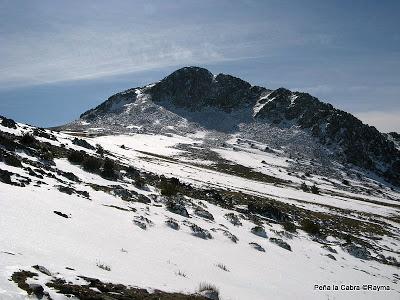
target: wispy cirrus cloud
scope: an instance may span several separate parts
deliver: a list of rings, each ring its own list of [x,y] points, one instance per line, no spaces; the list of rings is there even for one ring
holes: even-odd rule
[[[70,8],[66,3],[57,10],[54,4],[42,5],[31,4],[25,8],[28,12],[14,9],[15,19],[11,15],[0,15],[0,25],[4,27],[0,34],[0,87],[31,85],[82,79],[91,79],[177,65],[205,64],[256,57],[267,57],[278,53],[285,48],[317,43],[324,44],[329,43],[331,35],[311,32],[299,34],[297,26],[287,25],[277,22],[280,18],[271,14],[270,18],[246,20],[231,16],[225,18],[209,11],[197,21],[193,10],[185,13],[185,6],[161,4],[157,6],[145,2],[135,5],[129,1],[119,1],[115,7],[100,0],[98,6],[86,4]],[[8,24],[11,19],[17,22],[16,29]],[[213,5],[207,4],[197,9],[204,9]],[[195,8],[199,5],[191,3],[189,7]]]

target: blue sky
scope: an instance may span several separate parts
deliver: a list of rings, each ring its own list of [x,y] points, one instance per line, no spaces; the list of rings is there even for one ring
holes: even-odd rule
[[[65,123],[78,117],[80,113],[100,103],[115,92],[159,80],[177,68],[188,65],[204,66],[214,73],[229,73],[255,84],[271,88],[285,87],[294,90],[306,91],[335,106],[350,112],[382,131],[400,131],[400,1],[332,1],[290,1],[280,0],[250,1],[117,1],[34,1],[0,0],[0,113],[20,121],[40,126],[51,126]]]

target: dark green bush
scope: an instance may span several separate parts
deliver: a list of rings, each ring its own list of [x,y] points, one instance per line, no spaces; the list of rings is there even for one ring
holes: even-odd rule
[[[85,158],[85,153],[82,151],[77,151],[73,150],[69,153],[68,158],[68,159],[71,163],[78,164],[82,164]]]
[[[8,165],[16,167],[22,167],[22,165],[20,161],[16,156],[12,155],[8,155],[4,157],[4,162]]]
[[[133,177],[139,174],[139,171],[133,167],[131,166],[129,166],[126,171],[126,174],[131,177]]]
[[[97,144],[96,147],[96,153],[100,155],[101,156],[105,155],[104,154],[104,149],[101,145]]]
[[[36,143],[36,139],[30,134],[27,133],[25,134],[20,138],[20,142],[25,145],[31,145]]]
[[[93,173],[97,173],[99,172],[102,165],[102,160],[95,157],[89,156],[87,156],[83,162],[83,169],[86,171]]]
[[[289,232],[295,233],[296,232],[296,228],[295,224],[289,221],[285,221],[283,224],[284,229]]]
[[[303,219],[301,223],[301,228],[306,232],[312,235],[318,235],[320,232],[320,228],[319,224],[312,221],[308,219]]]
[[[161,181],[160,187],[161,191],[161,194],[165,196],[173,196],[177,194],[179,190],[179,186],[180,184],[179,179],[175,178],[168,179],[164,178]]]
[[[101,174],[103,177],[108,178],[114,178],[116,177],[115,166],[115,162],[108,158],[106,158],[104,162],[103,170]]]
[[[0,133],[0,145],[4,146],[5,149],[11,151],[15,151],[18,145],[10,138]]]
[[[301,185],[301,189],[305,192],[309,192],[309,188],[305,183],[304,181]]]
[[[46,148],[42,148],[44,149],[41,149],[40,157],[42,160],[49,161],[53,161],[54,157],[52,152],[48,149]]]
[[[248,210],[250,213],[262,215],[262,216],[276,220],[281,222],[289,220],[289,218],[287,214],[279,209],[279,208],[271,204],[266,201],[258,200],[260,201],[253,201],[249,203],[248,204]]]
[[[145,185],[145,180],[138,174],[134,177],[135,185],[136,187],[140,189],[144,187]]]
[[[314,184],[311,188],[312,189],[310,189],[313,194],[319,194],[319,192],[320,192],[318,187]]]

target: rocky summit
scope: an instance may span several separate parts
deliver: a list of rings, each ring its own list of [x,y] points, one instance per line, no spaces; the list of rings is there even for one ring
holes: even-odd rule
[[[351,114],[335,108],[331,105],[323,102],[307,93],[295,92],[282,88],[274,90],[252,85],[244,80],[230,75],[222,74],[214,75],[206,69],[197,67],[186,67],[178,70],[158,82],[144,87],[134,88],[114,95],[98,106],[82,114],[79,120],[61,127],[62,129],[89,130],[94,128],[98,131],[124,132],[129,131],[135,132],[140,128],[141,132],[150,131],[190,132],[199,128],[224,133],[236,133],[245,137],[254,132],[258,132],[251,137],[261,142],[267,139],[271,140],[270,131],[279,129],[292,136],[298,134],[306,135],[310,142],[319,144],[310,146],[317,149],[318,156],[329,154],[331,158],[369,170],[396,185],[400,185],[400,152],[395,140],[396,133],[389,135],[380,133],[376,128],[363,123]],[[288,148],[293,148],[293,138],[286,142],[279,133],[274,143],[289,143]]]

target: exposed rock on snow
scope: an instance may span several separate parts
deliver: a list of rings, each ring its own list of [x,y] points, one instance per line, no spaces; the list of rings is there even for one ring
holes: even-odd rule
[[[251,229],[251,231],[252,233],[258,236],[266,238],[267,236],[265,229],[261,226],[256,226]]]
[[[280,247],[290,251],[292,251],[291,248],[291,246],[287,243],[281,239],[276,238],[272,238],[272,237],[268,240],[273,243],[279,246]]]
[[[265,252],[265,250],[262,246],[257,243],[253,242],[250,242],[249,245],[250,245],[255,249],[261,252]]]

